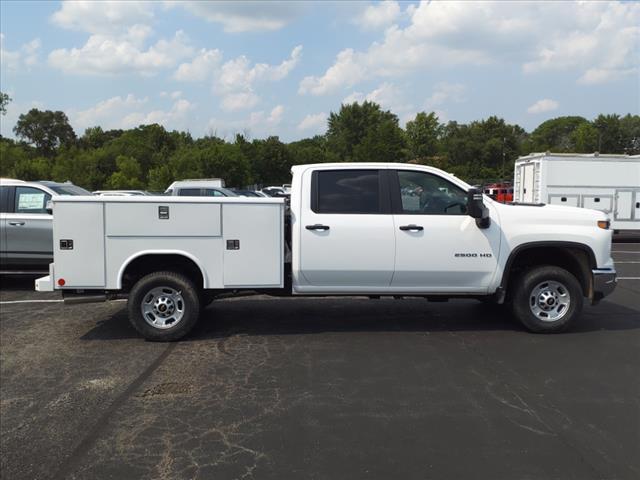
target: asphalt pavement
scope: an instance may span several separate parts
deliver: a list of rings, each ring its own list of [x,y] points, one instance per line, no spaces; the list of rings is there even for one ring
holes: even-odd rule
[[[528,334],[501,309],[470,300],[430,303],[422,299],[290,298],[248,297],[218,301],[207,309],[197,329],[184,341],[168,344],[144,342],[128,323],[124,302],[64,306],[56,294],[35,294],[31,280],[3,278],[0,296],[0,477],[8,479],[427,479],[638,479],[640,468],[640,243],[615,243],[613,249],[620,281],[615,293],[595,307],[586,306],[580,321],[570,332],[557,335]]]

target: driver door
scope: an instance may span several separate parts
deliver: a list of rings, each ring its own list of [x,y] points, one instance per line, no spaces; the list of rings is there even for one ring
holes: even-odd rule
[[[468,216],[466,208],[467,194],[463,189],[434,173],[415,170],[391,170],[391,190],[394,227],[396,238],[396,257],[392,287],[401,287],[411,292],[435,293],[442,292],[471,293],[485,293],[497,268],[500,232],[496,221],[489,228],[483,229],[478,228],[474,219]]]

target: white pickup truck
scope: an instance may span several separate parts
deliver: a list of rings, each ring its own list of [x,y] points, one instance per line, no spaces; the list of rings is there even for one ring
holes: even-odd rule
[[[470,298],[509,304],[514,316],[533,332],[557,332],[565,329],[579,316],[585,297],[593,304],[615,289],[616,274],[610,253],[612,234],[606,213],[563,206],[498,204],[454,176],[434,168],[410,164],[344,163],[294,166],[289,210],[283,199],[232,197],[54,197],[54,259],[48,276],[36,280],[36,291],[62,290],[65,299],[93,301],[128,296],[129,317],[134,327],[148,340],[176,340],[187,334],[197,322],[202,308],[219,295],[245,291],[282,295],[420,296],[436,302],[450,298]]]

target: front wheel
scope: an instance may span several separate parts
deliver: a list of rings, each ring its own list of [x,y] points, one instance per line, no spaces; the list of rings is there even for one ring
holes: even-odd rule
[[[575,277],[569,272],[559,267],[551,266],[542,266],[532,268],[518,279],[513,297],[512,308],[514,315],[528,330],[538,333],[553,333],[566,330],[569,326],[580,314],[583,304],[583,298],[581,286]]]
[[[192,281],[180,273],[169,271],[151,273],[140,279],[131,290],[128,301],[129,318],[135,329],[148,340],[155,341],[170,341],[177,340],[185,336],[196,325],[200,312],[200,298]]]

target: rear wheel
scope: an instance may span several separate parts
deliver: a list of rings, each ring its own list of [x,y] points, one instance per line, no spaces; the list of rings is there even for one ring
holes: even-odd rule
[[[200,299],[196,288],[189,278],[177,272],[166,271],[152,273],[142,278],[135,284],[130,293],[128,303],[129,318],[134,328],[148,340],[157,341],[168,341],[177,340],[185,336],[196,324],[200,313]]]
[[[569,272],[561,268],[553,266],[541,266],[533,268],[516,280],[515,291],[513,296],[512,309],[515,316],[529,331],[540,333],[553,333],[566,330],[580,314],[583,304],[583,298],[581,286],[575,277]]]

